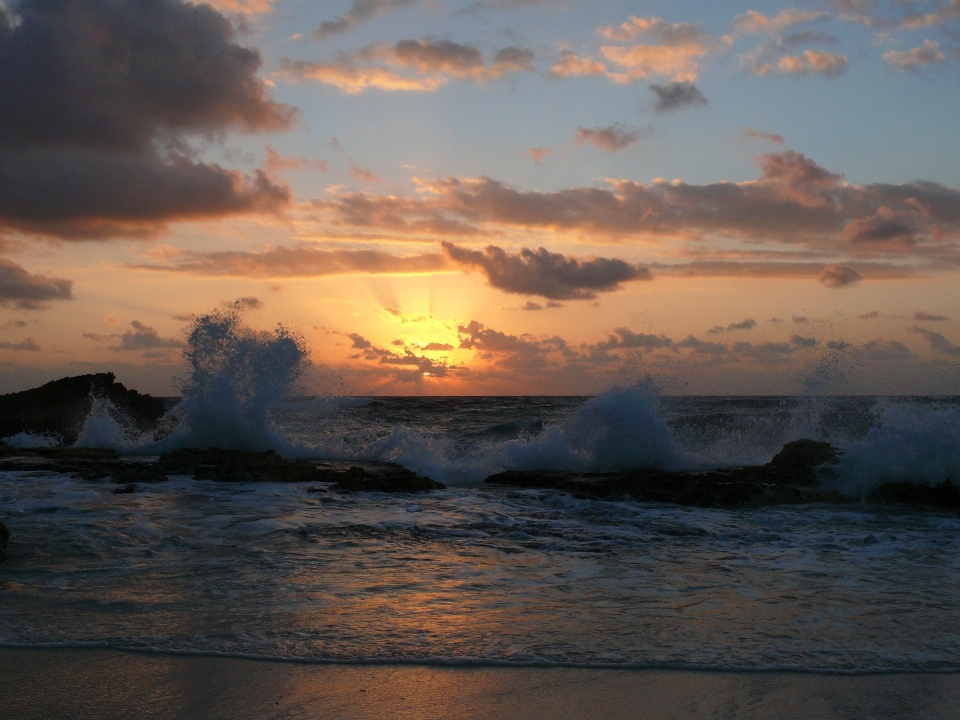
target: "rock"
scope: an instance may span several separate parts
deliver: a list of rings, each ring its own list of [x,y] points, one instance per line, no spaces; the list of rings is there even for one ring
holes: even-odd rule
[[[393,466],[385,468],[380,472],[374,473],[359,467],[355,466],[339,473],[333,473],[337,481],[329,490],[339,492],[372,492],[395,493],[414,493],[427,492],[434,490],[446,489],[446,486],[427,477],[419,476],[415,473],[399,466]]]
[[[960,489],[950,481],[944,481],[936,486],[914,484],[905,482],[889,483],[875,488],[869,496],[867,500],[889,504],[917,505],[953,509],[960,509]]]
[[[115,494],[131,494],[136,492],[136,486],[132,483],[115,488],[112,492]]]
[[[10,536],[10,532],[4,524],[0,522],[0,562],[4,561],[8,541]]]
[[[774,473],[777,480],[788,483],[814,485],[819,483],[818,470],[827,465],[835,465],[843,452],[826,442],[802,439],[786,443],[782,448],[765,467]]]
[[[303,482],[332,481],[330,475],[331,471],[319,468],[315,464],[302,460],[286,460],[272,450],[257,452],[216,448],[201,449],[187,448],[173,451],[161,455],[158,462],[159,470],[168,475],[191,475],[197,479],[207,479],[222,482]]]
[[[698,471],[673,471],[650,469],[611,473],[578,473],[547,471],[508,471],[487,477],[485,483],[558,490],[568,492],[578,498],[611,500],[628,499],[645,502],[664,502],[696,507],[751,507],[788,503],[813,502],[840,502],[844,500],[839,494],[818,487],[818,468],[827,463],[836,462],[841,452],[825,443],[802,440],[789,443],[766,465]]]
[[[91,409],[93,397],[107,399],[117,412],[116,419],[143,432],[153,430],[166,411],[163,401],[127,388],[116,381],[113,372],[62,378],[30,390],[0,396],[0,437],[8,437],[23,432],[60,437],[62,444],[69,445],[75,442]]]

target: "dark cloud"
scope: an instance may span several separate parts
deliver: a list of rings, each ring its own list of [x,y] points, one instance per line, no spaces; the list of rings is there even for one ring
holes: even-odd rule
[[[273,209],[289,200],[289,191],[259,172],[254,178],[190,159],[184,149],[188,135],[216,136],[227,130],[256,131],[285,129],[293,120],[292,108],[273,102],[256,74],[262,62],[258,53],[235,44],[232,24],[207,5],[191,5],[175,0],[22,0],[14,7],[19,22],[0,27],[0,98],[16,98],[16,102],[0,102],[0,225],[26,232],[70,238],[155,234],[170,220]]]
[[[426,224],[460,223],[475,233],[507,227],[530,229],[565,229],[616,237],[655,236],[697,239],[722,234],[754,241],[802,244],[821,250],[834,248],[866,256],[905,253],[869,243],[850,243],[844,232],[849,223],[874,217],[883,206],[900,216],[909,216],[919,242],[912,253],[957,252],[954,242],[960,237],[960,191],[928,181],[893,185],[878,184],[858,186],[842,182],[842,174],[832,172],[793,150],[759,156],[761,175],[757,180],[700,185],[662,181],[644,184],[626,180],[609,180],[609,187],[580,187],[551,192],[523,191],[489,178],[464,179],[454,178],[420,182],[422,189],[430,193],[419,199],[350,194],[321,206],[339,215],[346,224],[365,227],[409,228],[414,222]]]
[[[134,330],[122,334],[120,338],[120,345],[115,349],[119,351],[133,351],[166,349],[182,347],[182,342],[174,338],[163,338],[152,328],[138,321],[134,320],[131,324]]]
[[[725,326],[716,326],[706,332],[712,334],[716,334],[738,330],[750,330],[756,327],[757,325],[756,321],[750,317],[740,322],[735,322]]]
[[[349,357],[354,360],[364,360],[376,363],[381,374],[385,374],[401,382],[422,382],[424,377],[443,378],[450,374],[464,371],[464,369],[448,363],[446,359],[438,361],[418,354],[401,340],[394,340],[392,345],[404,348],[402,354],[378,347],[361,335],[354,333],[346,333],[352,341],[352,348],[360,351]],[[432,343],[420,349],[429,352],[454,350],[453,346],[448,344]]]
[[[63,279],[31,274],[20,266],[5,258],[0,258],[0,306],[31,310],[42,309],[48,301],[72,299],[72,281]]]
[[[348,337],[352,340],[352,348],[363,350],[369,349],[373,347],[372,343],[359,334],[353,333],[348,333]]]
[[[617,259],[597,258],[590,260],[578,260],[540,248],[536,250],[522,249],[518,254],[510,254],[496,246],[489,246],[483,251],[470,250],[445,241],[441,245],[453,264],[482,271],[492,286],[511,293],[541,296],[552,300],[593,299],[597,293],[618,290],[623,281],[651,279],[649,271]]]
[[[573,143],[582,144],[589,143],[600,149],[610,152],[621,150],[646,138],[652,133],[650,129],[624,125],[618,122],[608,127],[586,128],[582,126],[578,127]]]
[[[680,82],[673,82],[662,85],[651,83],[650,88],[657,98],[653,108],[657,112],[662,112],[678,110],[686,107],[707,104],[707,99],[699,89],[692,83]]]
[[[791,336],[790,343],[799,347],[813,347],[817,345],[817,341],[815,338],[807,337],[797,334]]]
[[[960,356],[960,347],[947,340],[944,335],[926,329],[918,326],[913,326],[910,330],[927,340],[934,351],[941,354],[957,357]]]
[[[867,342],[860,351],[865,359],[879,362],[908,360],[914,358],[915,356],[910,349],[897,340],[882,340],[878,339]]]
[[[922,311],[918,311],[913,314],[912,319],[918,322],[928,321],[929,322],[939,322],[948,321],[950,318],[940,315],[932,314]]]
[[[239,298],[233,301],[225,301],[221,303],[222,306],[239,311],[254,310],[258,310],[264,307],[265,303],[255,296],[248,296]]]
[[[627,328],[621,327],[615,329],[605,342],[603,341],[594,347],[604,350],[639,348],[645,350],[652,350],[670,347],[674,343],[671,339],[663,335],[656,335],[640,333],[635,333]]]
[[[862,280],[862,276],[855,270],[847,266],[832,264],[824,268],[819,280],[821,283],[828,287],[835,288],[839,288],[856,284]]]
[[[345,32],[358,24],[368,20],[378,13],[388,10],[407,7],[414,4],[417,0],[354,0],[347,12],[334,20],[322,22],[312,33],[314,38],[321,39]]]
[[[0,350],[23,351],[33,352],[41,349],[31,337],[16,343],[6,341],[0,342]]]
[[[433,272],[449,269],[450,265],[445,255],[438,253],[430,253],[408,256],[398,256],[376,250],[327,250],[309,246],[277,247],[258,252],[227,251],[215,252],[184,252],[168,265],[141,265],[133,266],[139,269],[185,273],[203,276],[224,276],[266,278],[285,277],[311,277],[350,273],[367,273],[371,274]]]

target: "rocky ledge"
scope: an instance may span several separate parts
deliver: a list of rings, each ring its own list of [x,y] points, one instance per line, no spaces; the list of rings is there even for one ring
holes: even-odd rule
[[[109,401],[118,422],[131,425],[141,432],[153,431],[165,413],[166,407],[162,400],[127,388],[116,380],[113,372],[62,378],[33,389],[0,396],[0,438],[13,436],[23,432],[58,437],[65,446],[75,442],[92,407],[94,397]]]
[[[284,459],[274,451],[256,452],[216,448],[202,449],[190,448],[171,451],[156,458],[122,457],[112,450],[77,448],[14,448],[0,443],[0,470],[60,472],[88,481],[107,480],[121,486],[114,490],[117,494],[135,492],[137,483],[166,482],[171,475],[183,475],[220,482],[265,482],[324,483],[328,485],[317,490],[340,492],[356,492],[415,493],[446,488],[442,484],[393,464],[376,463],[338,468],[329,463]]]
[[[662,502],[699,507],[734,508],[803,503],[851,503],[849,498],[825,487],[822,482],[831,477],[842,452],[827,443],[809,440],[789,442],[767,465],[695,471],[670,471],[651,469],[606,473],[578,473],[558,471],[507,471],[490,476],[484,482],[488,484],[562,491],[582,499],[618,500],[629,499],[644,502]],[[960,488],[946,481],[935,487],[905,483],[892,483],[877,487],[866,500],[873,502],[960,509]]]

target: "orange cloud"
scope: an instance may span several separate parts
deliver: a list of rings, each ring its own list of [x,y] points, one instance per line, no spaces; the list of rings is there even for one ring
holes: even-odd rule
[[[315,81],[336,86],[348,94],[356,94],[371,88],[393,91],[412,91],[433,92],[454,79],[467,79],[479,83],[500,79],[509,74],[532,71],[534,67],[534,56],[531,50],[513,47],[504,48],[497,52],[489,64],[475,47],[444,40],[438,41],[403,40],[393,45],[373,45],[350,54],[343,54],[333,61],[315,62],[285,58],[280,62],[279,75],[292,82]]]

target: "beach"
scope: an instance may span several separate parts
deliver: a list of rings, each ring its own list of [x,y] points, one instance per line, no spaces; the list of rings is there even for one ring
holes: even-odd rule
[[[445,667],[422,665],[345,665],[263,661],[238,658],[128,652],[97,649],[6,649],[0,649],[0,717],[21,720],[60,718],[109,720],[113,718],[318,718],[496,718],[500,720],[588,718],[720,718],[779,719],[954,718],[960,699],[960,673],[844,674],[557,668]]]

